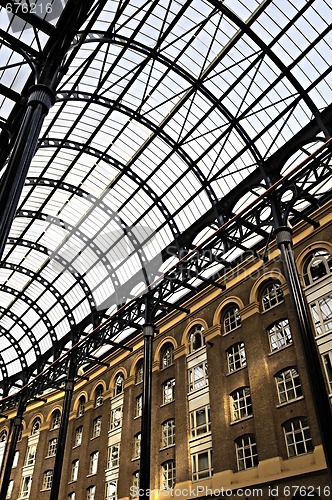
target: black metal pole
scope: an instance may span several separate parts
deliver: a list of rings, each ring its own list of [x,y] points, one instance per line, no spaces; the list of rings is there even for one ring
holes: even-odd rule
[[[332,440],[331,436],[332,424],[332,417],[331,408],[325,385],[324,377],[322,371],[317,348],[312,330],[310,316],[297,271],[292,245],[291,228],[281,226],[275,230],[277,244],[280,250],[285,274],[300,333],[301,345],[307,370],[312,392],[312,396],[314,404],[327,466],[329,476],[332,484]]]
[[[58,438],[57,447],[54,465],[52,482],[50,494],[50,500],[58,500],[62,470],[63,461],[69,418],[71,403],[74,387],[74,379],[76,370],[73,358],[71,358],[69,363],[67,379],[65,385],[65,393]]]
[[[29,94],[27,108],[19,131],[6,169],[0,185],[0,259],[1,259],[6,242],[17,207],[29,167],[36,148],[37,142],[44,119],[53,103],[54,103],[54,95],[49,87],[39,84],[32,87]]]
[[[141,443],[140,466],[139,491],[139,498],[143,500],[150,500],[149,490],[150,488],[150,473],[151,451],[151,399],[152,377],[152,346],[154,331],[154,325],[152,321],[152,312],[149,298],[147,296],[145,310],[145,323],[143,327],[144,351],[143,374],[142,407]]]
[[[7,455],[4,457],[5,461],[5,465],[3,471],[2,483],[0,490],[0,500],[6,500],[7,492],[10,480],[11,473],[15,454],[18,438],[20,431],[24,413],[25,409],[25,403],[20,402],[18,406],[17,413],[13,420],[12,424],[12,431],[8,439],[10,438],[10,443]]]

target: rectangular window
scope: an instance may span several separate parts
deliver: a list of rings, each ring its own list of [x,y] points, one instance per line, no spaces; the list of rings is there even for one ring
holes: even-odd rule
[[[20,495],[22,498],[29,497],[31,486],[32,477],[30,476],[26,476],[22,478],[21,492]]]
[[[14,484],[14,482],[15,481],[11,480],[10,479],[7,492],[6,496],[6,500],[11,498]]]
[[[140,433],[134,436],[134,458],[138,458],[140,457],[141,447],[141,433]]]
[[[79,465],[79,461],[78,459],[72,462],[71,475],[71,481],[77,481],[78,475]]]
[[[332,330],[332,295],[328,295],[319,299],[310,304],[313,319],[317,335],[320,335],[324,333],[328,332]]]
[[[212,463],[212,449],[204,451],[192,455],[192,465],[193,481],[195,481],[212,476],[213,472]]]
[[[119,466],[120,450],[120,443],[118,443],[109,447],[108,448],[107,468],[109,469],[112,468],[117,467]]]
[[[105,484],[105,500],[116,500],[117,496],[116,494],[117,492],[117,485],[116,481],[107,481]]]
[[[190,413],[190,418],[191,436],[194,438],[211,431],[211,427],[210,422],[210,406],[206,406],[199,409],[195,410]]]
[[[122,420],[123,410],[122,406],[120,406],[111,410],[110,425],[110,430],[115,430],[121,427],[122,425]]]
[[[57,438],[54,438],[49,441],[48,446],[47,455],[48,457],[53,456],[56,454],[57,446]]]
[[[97,450],[90,455],[89,474],[95,474],[97,473],[98,465],[99,452]]]
[[[328,352],[323,354],[322,356],[324,367],[330,394],[332,391],[332,350]]]
[[[136,397],[136,404],[135,413],[135,417],[140,417],[142,414],[142,394],[140,394],[140,395]]]
[[[95,438],[100,436],[101,430],[101,424],[102,420],[100,416],[93,421],[92,438]]]
[[[53,471],[51,470],[45,472],[43,478],[43,482],[42,489],[46,490],[51,489],[52,482],[53,476]]]
[[[174,400],[175,388],[175,379],[170,379],[163,384],[163,404],[169,403],[170,402]]]
[[[173,419],[169,419],[171,420],[168,420],[162,424],[162,445],[163,447],[167,447],[175,444],[175,420]]]
[[[31,465],[32,465],[35,463],[36,449],[36,445],[32,445],[28,447],[26,457],[25,464],[26,466]]]
[[[82,442],[83,426],[81,426],[77,428],[75,432],[75,439],[74,446],[80,446]]]
[[[207,362],[203,362],[190,369],[189,370],[189,392],[205,387],[208,383],[208,367]]]
[[[281,320],[274,324],[268,329],[268,333],[270,345],[271,352],[278,350],[292,343],[292,338],[288,320]]]

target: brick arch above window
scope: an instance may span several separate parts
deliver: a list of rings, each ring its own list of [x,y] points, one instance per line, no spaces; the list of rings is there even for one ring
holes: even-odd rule
[[[128,376],[127,372],[125,368],[122,367],[117,370],[114,373],[110,380],[109,388],[111,392],[112,397],[113,396],[115,395],[115,390],[114,392],[117,377],[121,374],[123,375],[124,381],[125,382],[128,377]]]
[[[276,270],[273,270],[263,274],[253,285],[250,292],[249,300],[250,304],[259,303],[261,299],[261,295],[264,287],[270,282],[279,282],[282,290],[285,295],[286,291],[286,282],[285,278],[282,273]]]
[[[226,298],[218,305],[218,306],[215,311],[213,318],[213,325],[220,325],[222,321],[222,319],[227,309],[234,305],[240,310],[244,308],[244,304],[243,302],[239,297],[235,296],[231,296]]]
[[[311,244],[304,249],[298,256],[296,260],[296,263],[298,270],[303,286],[307,286],[304,279],[305,269],[304,269],[307,260],[310,255],[319,250],[324,250],[332,256],[332,244],[326,241],[316,241],[315,243]]]
[[[178,345],[174,337],[168,336],[167,336],[160,342],[156,349],[154,356],[154,362],[162,363],[161,362],[161,358],[164,350],[167,345],[173,345],[173,349],[175,350],[178,346]]]
[[[76,413],[77,411],[79,406],[82,400],[82,397],[86,398],[85,399],[85,404],[88,400],[88,395],[86,391],[81,391],[77,396],[75,399],[73,406],[73,409]]]
[[[181,341],[181,345],[185,345],[187,349],[187,353],[188,352],[189,345],[189,335],[192,328],[197,325],[201,325],[203,328],[203,332],[207,331],[209,327],[207,323],[204,319],[200,318],[199,318],[192,320],[186,327],[183,332]]]

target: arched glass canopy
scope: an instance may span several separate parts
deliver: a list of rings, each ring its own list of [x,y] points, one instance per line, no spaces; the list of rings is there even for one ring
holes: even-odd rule
[[[80,0],[44,0],[14,2],[0,0],[1,56],[0,80],[1,176],[5,171],[25,109],[27,92],[56,56],[52,47],[58,46],[65,31],[71,42],[60,64],[55,85],[55,102],[45,119],[6,245],[0,269],[0,392],[5,396],[29,381],[126,301],[142,293],[167,267],[246,205],[259,197],[263,191],[330,138],[332,86],[331,76],[332,46],[331,26],[332,6],[328,0],[110,0],[106,1]],[[320,185],[306,187],[311,196],[301,201],[301,211],[328,193],[332,184],[326,180]],[[65,22],[69,12],[85,7],[86,17],[79,26],[68,26]],[[266,238],[263,232],[247,244],[248,249]],[[240,246],[228,259],[233,259],[244,251]]]

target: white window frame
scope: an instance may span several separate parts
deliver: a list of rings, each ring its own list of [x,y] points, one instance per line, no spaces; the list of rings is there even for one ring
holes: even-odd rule
[[[120,442],[119,442],[108,447],[107,462],[107,469],[109,469],[119,467],[120,455]]]
[[[162,364],[161,369],[164,369],[170,366],[174,363],[174,346],[171,344],[166,344],[162,352]]]
[[[231,416],[233,422],[238,421],[252,416],[252,406],[250,390],[249,386],[245,386],[237,389],[230,394],[230,398]]]
[[[53,430],[59,428],[61,423],[61,414],[60,410],[55,410],[52,415],[52,421],[50,430]]]
[[[31,445],[29,445],[27,449],[25,461],[25,466],[30,466],[35,464],[37,448],[37,445],[35,444]]]
[[[143,382],[143,360],[139,360],[137,364],[136,377],[136,384],[139,384]]]
[[[329,391],[329,393],[332,393],[332,350],[331,350],[321,354],[324,367],[324,371],[325,373]]]
[[[85,413],[85,408],[86,402],[84,396],[79,399],[78,409],[77,412],[77,416],[78,418],[83,416]]]
[[[135,417],[141,417],[142,415],[142,394],[141,394],[136,397],[135,412]]]
[[[284,301],[283,293],[280,284],[276,282],[272,282],[267,284],[264,289],[262,295],[262,309],[264,312],[269,310],[275,307]]]
[[[302,397],[302,389],[298,372],[295,368],[289,368],[276,374],[275,379],[278,393],[279,403],[282,404]]]
[[[28,498],[30,494],[32,480],[32,476],[28,475],[29,476],[23,476],[21,482],[20,494],[20,498]]]
[[[191,456],[192,464],[192,480],[193,482],[213,476],[212,455],[212,448],[203,450],[196,453]],[[207,467],[201,469],[201,459],[206,456],[207,462]]]
[[[305,454],[310,452],[313,450],[313,446],[309,427],[308,422],[305,417],[293,419],[288,421],[283,424],[283,429],[286,445],[287,453],[289,458]],[[289,426],[289,429],[285,428]]]
[[[83,426],[80,426],[76,428],[75,432],[75,436],[74,447],[79,446],[82,444],[83,430]]]
[[[234,304],[235,305],[233,305],[227,309],[223,317],[223,328],[224,334],[227,334],[233,331],[241,326],[241,317],[240,315],[238,306]]]
[[[98,468],[99,452],[100,451],[95,451],[90,454],[89,469],[89,475],[93,475],[97,473]]]
[[[53,438],[48,442],[47,457],[55,456],[54,455],[56,454],[58,438]]]
[[[131,498],[135,498],[139,496],[138,494],[139,492],[139,488],[140,476],[139,471],[135,471],[132,476],[132,485],[130,489],[130,494]]]
[[[7,491],[6,496],[6,500],[11,498],[14,485],[14,480],[11,479],[9,482]]]
[[[332,294],[330,293],[310,302],[310,308],[316,333],[316,337],[332,331]]]
[[[293,343],[292,338],[290,327],[288,319],[281,319],[270,326],[267,330],[271,352],[275,352]]]
[[[237,466],[239,471],[249,469],[258,466],[258,458],[256,440],[255,436],[252,434],[247,434],[242,436],[235,440],[236,455],[237,461]]]
[[[124,377],[123,373],[118,373],[118,374],[115,379],[114,386],[114,396],[116,396],[122,394],[124,389]]]
[[[166,490],[174,488],[174,487],[176,483],[176,467],[175,462],[174,460],[170,460],[162,464],[162,484],[161,486],[162,490]]]
[[[110,431],[118,429],[123,426],[122,425],[123,411],[123,406],[121,405],[114,408],[111,410],[110,421]]]
[[[20,454],[19,450],[16,450],[14,456],[12,467],[13,468],[17,467],[19,458],[19,454]]]
[[[227,353],[228,373],[232,373],[243,368],[247,366],[246,355],[245,350],[245,346],[243,342],[238,343],[234,344],[228,348],[226,352]]]
[[[194,438],[201,436],[201,435],[209,433],[211,430],[210,405],[205,406],[194,410],[190,413],[190,419],[191,437]],[[203,419],[200,418],[203,417]]]
[[[53,470],[48,470],[44,472],[43,477],[42,489],[45,490],[50,490],[52,485],[53,475]]]
[[[115,480],[110,480],[105,482],[105,500],[116,500],[117,496],[117,481]]]
[[[92,435],[92,439],[95,438],[99,437],[101,433],[102,416],[97,416],[93,421]]]
[[[162,386],[163,390],[163,404],[166,404],[171,402],[174,401],[175,391],[175,379],[173,378],[164,382]]]
[[[170,419],[169,419],[162,424],[162,447],[164,448],[175,445],[175,419],[174,418]]]
[[[99,386],[96,388],[95,399],[95,408],[99,407],[103,405],[103,394],[104,390],[103,386]]]
[[[204,329],[203,325],[199,324],[195,324],[191,329],[190,328],[188,340],[189,338],[189,354],[191,354],[199,350],[203,347],[205,346],[205,342],[204,335],[203,336]],[[199,341],[199,345],[196,345],[196,343],[197,339],[201,339]]]
[[[202,361],[202,362],[188,369],[189,387],[189,393],[203,388],[207,386],[209,382],[208,379],[208,365],[207,361]]]
[[[141,447],[141,433],[139,433],[134,436],[134,458],[138,458],[140,457]]]
[[[72,493],[69,493],[67,498],[69,499],[67,500],[75,500],[76,495],[75,492],[70,492]]]
[[[96,490],[96,486],[94,485],[87,487],[87,500],[95,500]]]
[[[75,459],[77,460],[72,461],[71,466],[71,472],[70,481],[75,482],[73,481],[77,481],[79,469],[79,459]]]

